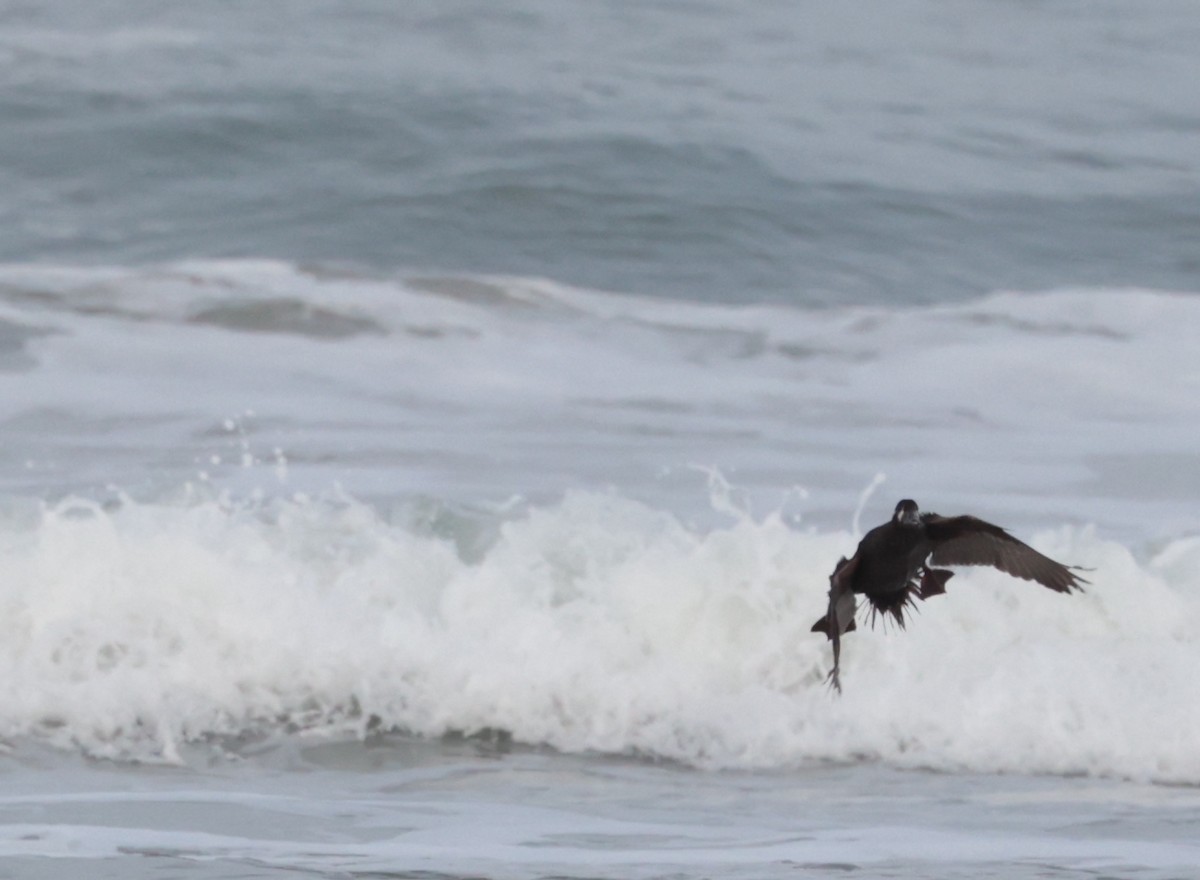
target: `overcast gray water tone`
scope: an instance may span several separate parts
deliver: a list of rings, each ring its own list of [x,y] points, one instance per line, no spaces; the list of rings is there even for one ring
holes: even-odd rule
[[[955,301],[1001,288],[1036,289],[1066,285],[1130,285],[1192,290],[1198,267],[1200,132],[1200,28],[1191,2],[999,3],[864,2],[848,6],[775,2],[519,3],[433,2],[169,4],[125,1],[0,5],[0,259],[125,264],[203,256],[349,263],[366,268],[519,274],[603,289],[728,302],[846,303]]]
[[[0,1],[0,877],[665,880],[799,878],[1180,880],[1200,876],[1200,635],[1200,5],[1188,2],[567,2]],[[861,624],[841,645],[842,697],[829,692],[830,646],[811,626],[825,612],[829,571],[906,496],[938,514],[978,514],[1084,574],[1086,592],[1065,596],[985,568],[966,568],[901,631]]]

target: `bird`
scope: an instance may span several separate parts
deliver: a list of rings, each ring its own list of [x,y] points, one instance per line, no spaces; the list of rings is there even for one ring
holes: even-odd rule
[[[839,673],[841,636],[856,629],[857,593],[865,596],[870,606],[870,621],[881,615],[886,622],[889,617],[903,630],[906,626],[906,614],[920,602],[945,593],[945,585],[955,572],[932,566],[951,565],[988,565],[1015,577],[1036,582],[1059,593],[1081,592],[1086,581],[1075,573],[1080,567],[1063,565],[1033,549],[998,526],[970,515],[946,517],[920,510],[914,500],[904,499],[897,503],[891,520],[866,532],[850,559],[841,558],[830,576],[828,612],[813,625],[811,631],[824,633],[832,643],[834,665],[827,679],[838,693],[842,692]]]

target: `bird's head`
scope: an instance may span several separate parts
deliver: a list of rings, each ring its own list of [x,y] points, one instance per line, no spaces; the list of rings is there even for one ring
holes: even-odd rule
[[[904,499],[899,502],[896,507],[894,512],[893,521],[899,525],[912,526],[920,525],[920,517],[918,507],[915,501],[908,499]]]

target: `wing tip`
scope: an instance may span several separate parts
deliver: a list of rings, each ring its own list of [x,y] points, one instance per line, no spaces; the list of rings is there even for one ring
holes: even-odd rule
[[[1095,569],[1078,566],[1063,566],[1066,571],[1067,586],[1064,591],[1069,593],[1073,591],[1082,593],[1085,592],[1084,585],[1091,585],[1090,581],[1078,575],[1076,572],[1082,571],[1091,572]]]

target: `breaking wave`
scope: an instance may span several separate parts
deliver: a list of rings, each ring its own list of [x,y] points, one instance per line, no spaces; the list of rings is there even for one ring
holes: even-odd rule
[[[1032,543],[1056,558],[1094,568],[1086,594],[1067,598],[988,570],[967,570],[903,632],[863,629],[847,640],[843,655],[845,695],[836,699],[823,683],[830,660],[827,644],[808,628],[822,612],[828,571],[855,543],[850,532],[799,529],[777,516],[730,515],[724,526],[697,531],[669,513],[613,493],[573,493],[556,503],[482,520],[444,510],[389,515],[347,496],[246,502],[194,495],[172,503],[8,502],[0,516],[0,731],[12,743],[31,738],[101,757],[175,762],[188,742],[300,732],[365,737],[375,730],[401,730],[427,736],[503,729],[516,740],[568,751],[650,755],[708,768],[769,768],[818,761],[881,760],[903,766],[964,770],[1106,775],[1200,784],[1200,708],[1193,692],[1200,673],[1200,538],[1177,538],[1145,561],[1089,529],[1064,528],[1035,535]]]

